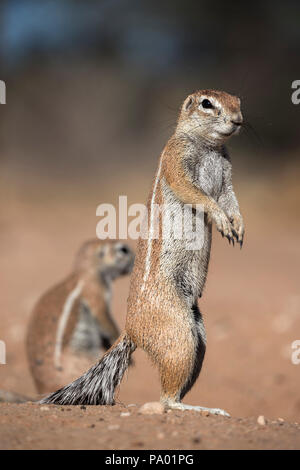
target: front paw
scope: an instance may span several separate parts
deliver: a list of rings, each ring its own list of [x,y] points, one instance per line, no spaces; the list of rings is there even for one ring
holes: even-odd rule
[[[230,215],[230,220],[232,228],[232,232],[238,243],[240,243],[240,247],[242,247],[243,243],[244,235],[245,232],[243,220],[241,214],[235,214],[231,216]]]
[[[210,219],[215,223],[217,230],[221,233],[223,237],[225,236],[228,240],[228,241],[234,245],[234,237],[233,228],[229,219],[225,213],[224,211],[220,210],[214,212],[210,215]]]

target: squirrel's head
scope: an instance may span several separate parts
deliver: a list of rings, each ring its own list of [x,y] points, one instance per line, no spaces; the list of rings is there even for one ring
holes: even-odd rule
[[[75,262],[75,270],[77,271],[93,273],[112,280],[122,275],[130,273],[132,269],[134,261],[134,254],[128,245],[119,241],[109,240],[104,240],[94,239],[83,244],[78,253]]]
[[[240,107],[240,99],[225,92],[213,90],[200,90],[188,96],[184,102],[179,116],[177,129],[190,135],[199,136],[211,144],[222,144],[231,136],[238,133],[243,122],[243,119]]]

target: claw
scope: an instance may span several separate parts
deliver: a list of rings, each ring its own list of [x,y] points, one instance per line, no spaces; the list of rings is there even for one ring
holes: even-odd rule
[[[233,236],[235,237],[238,242],[239,242],[239,236],[237,232],[236,233],[235,229],[232,229]]]

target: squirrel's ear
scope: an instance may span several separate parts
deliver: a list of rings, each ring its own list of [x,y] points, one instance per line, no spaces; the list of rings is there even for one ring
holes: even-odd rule
[[[186,111],[188,111],[191,107],[194,101],[194,97],[191,95],[189,96],[188,96],[184,102],[183,106],[183,110]]]

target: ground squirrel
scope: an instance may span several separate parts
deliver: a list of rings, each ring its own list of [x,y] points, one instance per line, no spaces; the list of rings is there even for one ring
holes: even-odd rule
[[[93,364],[101,352],[109,349],[119,335],[119,331],[111,315],[111,282],[118,277],[131,271],[134,259],[133,252],[126,244],[116,241],[101,241],[96,239],[83,244],[76,257],[73,272],[62,282],[51,289],[42,296],[35,307],[29,324],[27,338],[27,352],[32,375],[39,393],[49,393],[73,379]]]
[[[162,152],[154,183],[148,199],[149,231],[148,239],[140,238],[133,272],[131,280],[125,331],[98,363],[77,380],[45,398],[43,402],[61,404],[114,404],[114,390],[119,384],[126,369],[132,352],[138,347],[146,351],[159,370],[161,383],[161,401],[166,408],[206,410],[212,413],[227,415],[223,410],[184,405],[180,402],[194,384],[200,372],[206,348],[206,335],[202,317],[197,302],[202,293],[206,279],[210,254],[212,225],[233,244],[235,239],[242,247],[244,232],[244,225],[232,184],[230,159],[224,144],[230,136],[237,133],[243,122],[239,99],[222,91],[202,90],[189,95],[182,105],[175,131]],[[200,250],[186,250],[184,240],[164,239],[161,235],[156,239],[151,238],[154,204],[174,205],[180,211],[186,203],[195,208],[197,204],[202,205],[204,214],[203,245]]]

